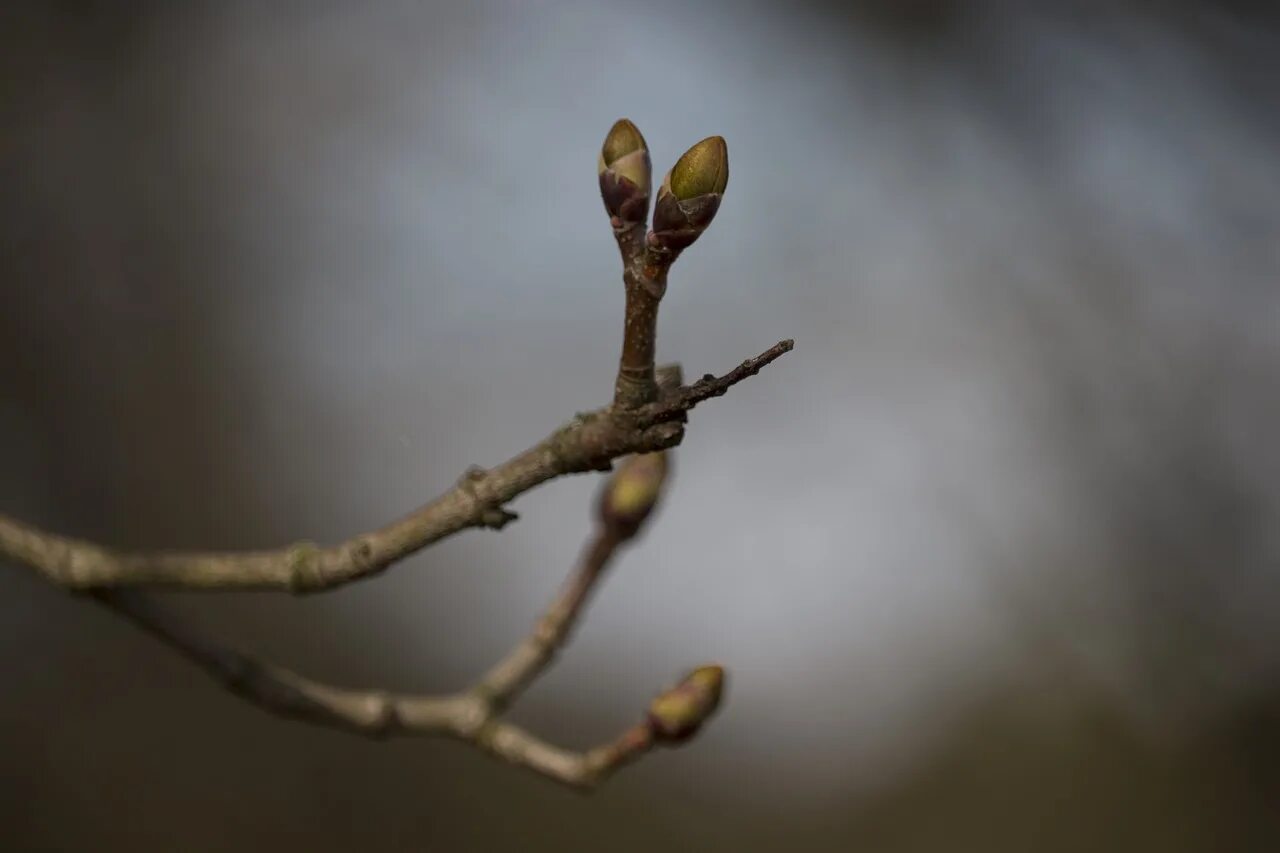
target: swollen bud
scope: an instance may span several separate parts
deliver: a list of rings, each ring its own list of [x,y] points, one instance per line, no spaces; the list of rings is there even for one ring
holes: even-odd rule
[[[670,190],[677,199],[686,200],[705,194],[723,194],[727,185],[728,175],[727,146],[723,137],[714,136],[703,140],[691,148],[677,161],[670,174]]]
[[[641,223],[647,217],[651,187],[651,165],[646,143],[640,132],[632,122],[624,118],[615,122],[605,140],[599,156],[598,170],[601,193],[607,211],[617,227]]]
[[[717,211],[728,181],[727,145],[722,137],[714,136],[703,140],[685,152],[666,176],[659,190],[654,212],[653,231],[650,236],[650,244],[677,253],[693,243],[710,224]]]
[[[603,523],[621,537],[625,539],[633,537],[658,503],[669,469],[666,451],[652,453],[629,456],[619,463],[615,471],[605,485],[600,502],[600,516]]]
[[[691,671],[675,686],[662,693],[651,702],[648,711],[648,720],[655,739],[662,741],[675,742],[683,741],[695,733],[699,728],[717,709],[722,695],[725,676],[724,668],[717,665],[706,665]]]

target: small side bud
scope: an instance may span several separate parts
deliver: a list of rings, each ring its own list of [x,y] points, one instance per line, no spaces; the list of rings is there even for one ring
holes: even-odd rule
[[[652,512],[659,499],[669,471],[669,463],[665,450],[654,453],[635,455],[626,458],[620,463],[605,485],[600,501],[600,516],[603,523],[624,539],[633,537]]]
[[[602,199],[615,227],[638,224],[644,221],[648,213],[651,184],[651,165],[646,143],[640,132],[632,122],[624,118],[615,122],[604,141],[598,161],[598,172]]]
[[[652,245],[677,253],[693,243],[710,224],[716,213],[727,185],[728,175],[727,145],[722,137],[714,136],[703,140],[685,152],[666,176],[658,192],[650,241]]]
[[[648,708],[648,720],[656,740],[668,742],[680,742],[692,736],[717,709],[722,695],[725,678],[725,670],[719,665],[705,665],[691,671],[675,686],[655,697]]]

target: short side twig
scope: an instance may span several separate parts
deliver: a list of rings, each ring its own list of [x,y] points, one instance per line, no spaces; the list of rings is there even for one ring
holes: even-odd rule
[[[730,388],[747,378],[756,375],[767,365],[794,349],[794,340],[788,339],[780,342],[759,355],[743,362],[732,370],[718,377],[708,373],[695,383],[677,388],[640,412],[638,419],[640,424],[662,423],[677,418],[703,401],[724,395]]]
[[[501,760],[577,788],[591,788],[620,767],[650,750],[662,738],[648,715],[609,742],[582,752],[560,748],[500,718],[521,691],[545,670],[583,612],[591,591],[619,547],[639,526],[619,526],[605,518],[589,542],[580,561],[532,632],[470,689],[453,694],[425,696],[343,688],[325,684],[204,639],[153,606],[141,593],[131,590],[97,590],[89,595],[194,663],[231,692],[273,714],[377,738],[399,735],[447,736],[469,743]]]
[[[481,678],[475,689],[498,709],[507,707],[550,664],[559,648],[566,642],[592,591],[623,540],[614,531],[603,527],[592,538],[577,569],[568,578],[556,599],[539,620],[531,633]]]

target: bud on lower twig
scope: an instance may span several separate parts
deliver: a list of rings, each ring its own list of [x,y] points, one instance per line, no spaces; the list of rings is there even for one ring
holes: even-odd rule
[[[691,671],[674,687],[657,696],[651,703],[648,710],[648,719],[655,738],[662,741],[675,742],[682,741],[693,735],[718,707],[722,695],[725,676],[724,669],[717,665],[706,665]]]
[[[693,243],[709,225],[716,214],[728,180],[727,145],[722,137],[714,136],[703,140],[685,152],[666,176],[658,192],[650,241],[652,245],[677,253]]]
[[[644,222],[648,212],[651,183],[651,166],[646,141],[632,122],[624,118],[616,121],[603,143],[598,163],[599,182],[603,201],[615,228]]]
[[[623,539],[631,538],[637,533],[658,502],[669,471],[669,463],[666,451],[628,456],[619,463],[615,471],[606,483],[600,500],[600,516],[603,523]]]

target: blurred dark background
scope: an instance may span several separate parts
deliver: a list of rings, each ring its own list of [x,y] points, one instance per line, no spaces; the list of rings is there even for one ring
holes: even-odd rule
[[[585,747],[632,721],[653,691],[690,664],[719,659],[733,672],[727,708],[689,748],[653,756],[586,799],[446,741],[371,742],[272,718],[228,695],[130,626],[10,565],[0,566],[0,845],[9,850],[469,850],[1266,851],[1280,843],[1280,91],[1280,31],[1266,3],[1194,4],[512,2],[4,4],[0,28],[0,512],[124,548],[235,548],[343,538],[408,510],[449,485],[467,464],[498,462],[609,394],[621,323],[618,265],[595,188],[595,151],[612,120],[626,114],[646,132],[659,174],[692,142],[716,132],[728,138],[733,178],[716,225],[678,264],[663,311],[660,354],[700,376],[794,336],[797,352],[695,415],[668,502],[650,533],[617,567],[567,654],[514,715],[556,740]],[[503,533],[465,533],[371,581],[315,597],[165,594],[161,602],[210,634],[333,682],[429,692],[460,687],[526,630],[581,546],[596,478],[549,484],[516,502],[523,519]]]

